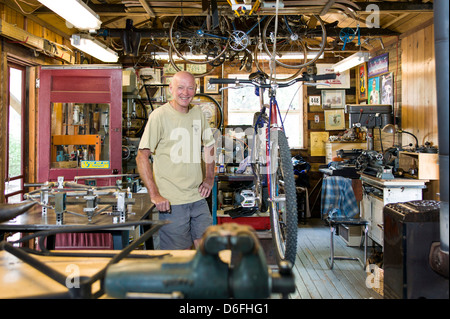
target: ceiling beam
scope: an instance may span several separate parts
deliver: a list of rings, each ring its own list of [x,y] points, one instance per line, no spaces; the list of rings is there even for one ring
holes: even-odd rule
[[[377,5],[381,13],[399,13],[397,14],[406,13],[413,13],[424,12],[433,13],[433,3],[428,3],[408,2],[403,1],[399,2],[370,2],[358,3],[361,8],[360,13],[365,12],[368,5]],[[369,12],[371,11],[366,11]]]
[[[156,16],[154,11],[153,10],[149,5],[146,0],[139,0],[140,3],[146,12],[150,17],[150,18],[154,18]]]

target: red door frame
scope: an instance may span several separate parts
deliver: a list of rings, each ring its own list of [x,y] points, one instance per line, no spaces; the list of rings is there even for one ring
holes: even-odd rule
[[[122,66],[91,66],[87,67],[57,66],[41,66],[39,72],[40,83],[38,116],[39,120],[38,129],[38,161],[37,174],[38,182],[57,181],[58,176],[64,176],[64,180],[73,181],[75,176],[81,176],[121,174],[122,169]],[[51,103],[81,103],[110,104],[109,151],[110,167],[106,169],[56,168],[51,168]],[[116,178],[98,180],[98,185],[114,185]]]

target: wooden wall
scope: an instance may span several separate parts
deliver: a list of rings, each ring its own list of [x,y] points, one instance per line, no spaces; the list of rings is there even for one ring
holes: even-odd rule
[[[416,135],[421,146],[427,141],[438,147],[437,101],[436,96],[436,85],[434,31],[434,25],[432,24],[404,37],[401,42],[402,60],[402,89],[401,128]],[[433,181],[428,183],[428,187],[424,194],[424,199],[438,199],[439,187],[439,181]],[[414,142],[412,138],[405,134],[402,134],[402,144]]]
[[[402,39],[401,47],[402,51],[402,112],[401,116],[402,124],[402,129],[410,132],[417,136],[420,145],[428,141],[436,145],[438,144],[437,115],[436,84],[434,41],[434,26],[431,25]],[[411,137],[403,135],[404,140]]]

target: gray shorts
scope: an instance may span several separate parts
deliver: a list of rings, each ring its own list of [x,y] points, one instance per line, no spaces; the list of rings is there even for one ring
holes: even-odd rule
[[[207,203],[205,199],[203,199],[192,203],[179,205],[171,205],[171,213],[159,213],[159,220],[168,220],[172,222],[160,228],[159,232],[160,238],[160,249],[165,250],[188,249],[192,246],[194,240],[201,238],[208,227],[212,225],[212,217]]]

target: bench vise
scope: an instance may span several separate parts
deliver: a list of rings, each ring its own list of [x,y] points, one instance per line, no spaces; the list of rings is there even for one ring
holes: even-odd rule
[[[119,263],[108,267],[104,281],[105,292],[111,297],[118,298],[160,298],[164,296],[179,298],[194,299],[202,298],[206,299],[227,298],[247,299],[254,298],[269,298],[271,293],[280,293],[285,297],[295,291],[294,277],[291,270],[292,266],[289,262],[281,263],[277,272],[268,268],[263,250],[253,230],[250,226],[228,223],[222,225],[210,226],[205,233],[198,249],[194,256],[186,257],[169,257],[156,261],[144,261],[129,263]],[[224,262],[218,254],[224,250],[231,250],[232,255],[237,257],[233,264]]]

